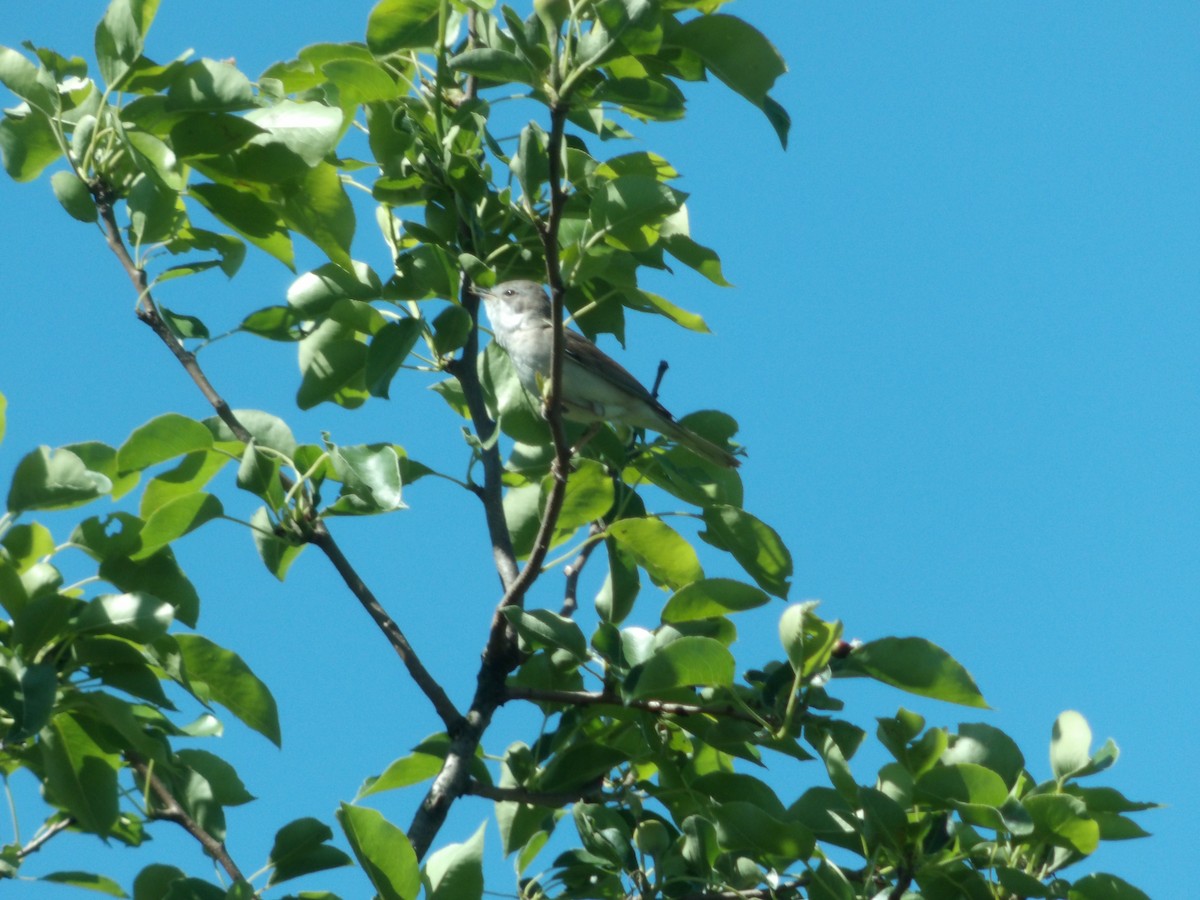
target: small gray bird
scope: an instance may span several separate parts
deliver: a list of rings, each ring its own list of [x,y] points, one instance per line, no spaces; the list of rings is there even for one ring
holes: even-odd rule
[[[740,464],[732,454],[681,425],[631,374],[582,335],[570,329],[564,329],[563,385],[561,390],[564,417],[574,421],[589,422],[607,421],[655,431],[677,442],[703,458],[718,465],[734,468]],[[484,301],[496,341],[507,351],[521,384],[536,397],[542,396],[539,380],[548,381],[551,367],[552,307],[550,299],[540,283],[526,280],[504,282],[492,288],[475,287],[472,292]]]

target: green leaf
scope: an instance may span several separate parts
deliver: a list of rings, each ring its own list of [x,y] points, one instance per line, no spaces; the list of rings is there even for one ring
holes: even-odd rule
[[[298,357],[302,376],[296,399],[297,405],[302,409],[310,409],[322,402],[331,401],[350,406],[358,406],[366,396],[365,390],[358,392],[357,385],[364,379],[367,350],[366,344],[359,340],[356,330],[333,320],[326,320],[300,342]]]
[[[401,93],[395,79],[377,62],[354,59],[340,59],[323,63],[320,68],[323,74],[337,85],[342,106],[363,104],[394,99]]]
[[[415,318],[406,318],[390,322],[373,335],[367,351],[365,373],[367,390],[373,396],[388,399],[391,380],[402,366],[423,332],[422,322]]]
[[[98,214],[90,192],[85,182],[72,171],[65,170],[54,173],[51,177],[51,186],[56,197],[65,210],[74,218],[82,222],[89,223],[97,221]]]
[[[812,873],[812,877],[808,889],[808,900],[855,900],[856,894],[846,877],[838,867],[827,859],[822,859],[820,864]]]
[[[130,219],[130,233],[136,246],[169,239],[181,218],[178,191],[161,186],[158,181],[145,173],[137,176],[126,198],[126,204]]]
[[[128,896],[114,880],[98,874],[79,871],[59,871],[40,876],[38,880],[43,881],[68,885],[122,898]]]
[[[627,175],[607,182],[593,196],[588,217],[589,224],[594,231],[602,233],[606,242],[622,250],[645,250],[656,242],[658,235],[658,226],[671,214],[680,208],[686,195],[669,187],[653,177],[641,175]]]
[[[116,513],[103,519],[94,516],[82,522],[71,535],[71,542],[81,547],[100,561],[98,575],[124,592],[144,591],[174,605],[176,618],[190,626],[195,626],[199,608],[199,599],[193,586],[180,569],[169,546],[143,561],[133,561],[128,557],[140,547],[141,520],[126,513]],[[117,530],[111,533],[115,523]]]
[[[432,321],[434,350],[440,355],[448,355],[466,344],[475,322],[466,310],[456,304],[451,304],[441,311]]]
[[[613,538],[605,538],[608,560],[608,567],[605,580],[595,599],[595,605],[603,623],[619,624],[629,615],[640,589],[640,582],[636,563],[631,556],[622,550]]]
[[[48,800],[64,807],[83,829],[105,837],[118,821],[118,788],[117,771],[120,760],[118,755],[104,751],[71,714],[60,713],[42,730],[39,743],[45,774],[44,786]]]
[[[50,531],[42,524],[35,522],[12,526],[0,541],[8,554],[9,561],[17,567],[18,572],[23,572],[36,563],[39,558],[51,555],[54,551],[56,544]]]
[[[14,657],[4,665],[0,665],[0,708],[6,711],[13,721],[3,739],[14,743],[32,736],[45,727],[53,712],[58,686],[57,672],[52,664],[39,663],[27,666]]]
[[[0,46],[0,81],[14,94],[27,102],[36,109],[47,115],[56,115],[59,106],[54,80],[50,73],[32,62],[20,52],[4,46]]]
[[[1008,789],[999,775],[987,768],[971,763],[959,763],[950,765],[938,765],[921,775],[916,782],[917,789],[929,797],[945,803],[962,803],[997,808],[1003,805],[1008,795]]]
[[[267,885],[272,885],[307,874],[353,864],[351,858],[340,850],[327,844],[333,837],[333,832],[328,826],[314,818],[301,818],[287,824],[277,832],[267,863],[272,869]]]
[[[355,231],[355,214],[337,169],[328,163],[320,163],[309,170],[303,179],[282,187],[284,219],[291,228],[308,238],[336,264],[348,270],[353,266],[350,249]]]
[[[1067,894],[1068,900],[1150,900],[1149,896],[1134,886],[1114,875],[1103,873],[1093,873],[1078,880],[1072,885]]]
[[[704,574],[694,549],[682,536],[659,519],[651,517],[621,519],[611,524],[606,532],[647,571],[654,580],[675,590],[703,578]]]
[[[141,55],[145,37],[156,13],[159,4],[158,0],[111,0],[104,16],[96,31],[95,38],[95,51],[101,74],[110,88],[117,86]]]
[[[581,663],[588,659],[588,646],[582,631],[573,620],[556,614],[549,610],[541,609],[527,611],[518,607],[506,607],[503,612],[518,633],[533,650],[544,648],[564,650]]]
[[[1017,744],[1007,735],[995,727],[981,723],[964,723],[959,726],[958,734],[952,737],[949,747],[941,756],[941,760],[947,764],[969,762],[982,765],[998,773],[1009,788],[1013,787],[1024,770],[1025,760]]]
[[[295,438],[286,422],[273,414],[258,410],[248,409],[236,409],[231,412],[259,446],[274,450],[286,457],[291,458],[296,452],[297,446]],[[216,415],[204,420],[202,424],[209,430],[215,442],[235,442],[240,444],[240,440],[234,435],[226,422]]]
[[[383,792],[410,786],[432,778],[440,771],[444,763],[445,753],[432,753],[422,752],[418,749],[409,755],[395,760],[378,776],[368,779],[360,790],[356,799]]]
[[[294,250],[290,236],[279,216],[267,203],[252,194],[224,184],[203,183],[190,186],[189,193],[220,221],[291,269],[294,269]]]
[[[1092,732],[1084,716],[1077,711],[1067,710],[1058,716],[1053,726],[1050,750],[1050,761],[1055,778],[1061,780],[1085,768],[1091,760],[1090,749],[1092,738]]]
[[[176,758],[194,775],[204,782],[197,797],[202,803],[215,803],[221,806],[235,806],[247,804],[257,799],[248,792],[233,766],[219,757],[206,751],[191,748],[177,750]],[[193,797],[188,800],[194,805]]]
[[[118,472],[123,473],[143,470],[151,466],[195,451],[208,450],[212,445],[212,434],[201,422],[174,413],[159,416],[134,430],[118,450]]]
[[[159,314],[174,336],[180,340],[193,339],[206,339],[210,337],[210,333],[206,325],[198,317],[176,313],[164,306],[158,305]],[[177,266],[167,270],[156,280],[160,283],[168,277],[179,277],[217,267],[220,263],[214,259],[189,265]]]
[[[420,875],[418,862],[410,842],[403,831],[390,823],[377,811],[341,803],[337,817],[356,857],[373,885],[381,900],[416,900],[420,889]]]
[[[426,889],[425,900],[481,900],[484,892],[484,881],[482,861],[486,823],[483,823],[467,842],[449,844],[432,854],[424,866],[423,879]]]
[[[615,490],[612,479],[603,464],[595,460],[579,459],[574,471],[570,473],[559,517],[555,524],[554,544],[569,537],[579,528],[600,519],[611,510],[615,497]],[[553,485],[553,475],[548,475],[542,480],[540,509],[543,513],[546,500]]]
[[[756,587],[732,579],[714,578],[693,582],[678,590],[670,599],[662,611],[661,618],[664,623],[690,621],[721,616],[760,607],[770,601],[767,594]]]
[[[36,110],[25,112],[7,110],[0,122],[0,150],[5,170],[17,182],[26,182],[37,178],[47,166],[56,161],[63,153],[55,133],[46,115]]]
[[[239,238],[189,226],[177,230],[166,246],[171,253],[176,255],[194,250],[218,253],[218,264],[226,276],[231,278],[236,274],[245,258],[245,244]]]
[[[529,84],[536,84],[537,75],[526,61],[516,54],[505,50],[491,47],[481,47],[466,50],[450,58],[447,62],[451,68],[498,82],[513,82]]]
[[[889,637],[863,644],[846,657],[836,671],[835,675],[863,675],[912,693],[962,705],[983,708],[987,705],[969,673],[945,651],[925,639]]]
[[[265,684],[256,677],[240,656],[213,643],[198,634],[179,634],[174,637],[181,652],[188,683],[199,696],[221,704],[248,726],[266,737],[278,746],[281,742],[277,709],[274,699]]]
[[[69,451],[79,457],[88,470],[106,477],[112,482],[111,496],[114,501],[121,498],[135,486],[141,477],[137,472],[121,474],[118,470],[118,454],[116,449],[97,441],[68,444],[61,449]]]
[[[350,447],[332,446],[328,449],[335,474],[343,482],[339,498],[327,511],[332,514],[370,514],[394,511],[406,507],[401,498],[401,480],[398,454],[392,444],[376,444]]]
[[[297,102],[286,99],[270,106],[253,109],[245,115],[244,119],[262,131],[250,139],[251,146],[266,146],[272,143],[281,144],[301,158],[308,167],[318,167],[335,149],[342,132],[343,114],[339,108],[315,102]]]
[[[1084,803],[1076,797],[1064,794],[1038,794],[1025,797],[1021,802],[1032,818],[1036,836],[1060,846],[1067,847],[1085,855],[1095,852],[1099,844],[1100,832],[1098,823],[1091,818]]]
[[[795,671],[807,678],[824,669],[828,664],[834,649],[841,637],[843,630],[840,622],[826,623],[812,612],[818,605],[817,601],[807,601],[787,608],[781,617],[779,625],[780,640]]]
[[[0,441],[2,441],[6,433],[6,424],[7,400],[4,394],[0,392]]]
[[[174,609],[171,605],[152,595],[140,592],[115,595],[104,595],[91,600],[76,618],[75,626],[78,631],[117,635],[139,643],[150,643],[166,632],[174,618]]]
[[[735,672],[735,662],[731,653],[720,641],[706,637],[684,636],[656,650],[638,674],[631,694],[635,699],[668,692],[680,687],[713,686],[724,687],[732,685]]]
[[[767,95],[778,77],[787,71],[786,64],[777,50],[762,33],[743,20],[725,13],[694,17],[680,27],[670,30],[665,39],[666,43],[697,53],[707,68],[729,87],[763,110],[777,133],[782,145],[786,148],[789,124],[785,111]]]
[[[183,871],[175,867],[162,864],[151,864],[142,869],[133,881],[133,900],[163,900],[169,892],[172,884],[177,881],[181,881],[187,877]]]
[[[615,810],[601,804],[575,803],[573,811],[574,822],[585,851],[615,866],[623,867],[632,865],[633,857],[630,827],[624,818]]]
[[[139,514],[144,520],[166,503],[195,492],[204,487],[230,460],[227,454],[209,450],[198,450],[185,455],[175,467],[158,475],[147,483],[143,491],[139,507]]]
[[[676,120],[683,117],[685,109],[685,98],[679,88],[666,78],[626,77],[606,79],[591,92],[592,100],[616,105],[638,118],[664,121]]]
[[[995,866],[997,880],[1001,886],[1014,895],[1023,898],[1046,898],[1051,896],[1049,888],[1038,879],[1018,869],[1005,866]]]
[[[179,497],[160,506],[147,519],[141,533],[141,548],[129,558],[135,561],[147,558],[175,540],[189,533],[209,521],[224,516],[224,510],[220,500],[214,495],[202,492],[197,492]]]
[[[549,164],[547,152],[548,138],[546,133],[536,121],[530,121],[522,130],[519,137],[518,152],[510,161],[510,168],[519,181],[524,196],[533,204],[541,192],[541,185],[547,181],[549,174]]]
[[[748,851],[755,854],[765,853],[791,861],[806,859],[813,852],[814,842],[812,835],[802,826],[794,822],[784,822],[774,818],[752,803],[741,801],[732,801],[719,804],[714,815],[718,841],[723,849],[735,851]]]
[[[66,449],[52,450],[44,445],[26,455],[17,465],[7,499],[8,511],[15,513],[33,510],[65,509],[86,503],[109,492],[113,484],[106,476],[88,469],[79,456]]]
[[[702,514],[708,529],[700,535],[707,542],[732,554],[745,571],[767,592],[786,600],[790,585],[788,580],[794,571],[790,553],[775,530],[744,510],[729,505],[715,505],[705,509]]]
[[[253,108],[255,104],[253,89],[249,79],[232,64],[210,59],[200,59],[185,66],[167,91],[166,108],[171,111],[230,112]]]
[[[260,507],[251,517],[250,522],[254,544],[266,568],[281,582],[285,580],[288,570],[306,545],[293,542],[276,535],[269,513],[265,507]]]
[[[236,479],[239,488],[254,494],[268,503],[272,509],[279,510],[284,504],[283,486],[280,481],[281,461],[277,454],[265,451],[252,441],[243,452]]]
[[[368,19],[367,32],[367,45],[376,56],[385,56],[399,50],[432,47],[436,39],[439,0],[383,0],[372,9]]]
[[[701,333],[711,333],[704,319],[699,315],[680,308],[661,296],[643,290],[627,290],[621,295],[625,304],[631,308],[660,315],[689,330]]]
[[[287,303],[306,319],[320,320],[341,300],[371,301],[380,297],[383,289],[378,276],[366,263],[355,262],[350,270],[331,263],[323,265],[298,277],[287,290]]]

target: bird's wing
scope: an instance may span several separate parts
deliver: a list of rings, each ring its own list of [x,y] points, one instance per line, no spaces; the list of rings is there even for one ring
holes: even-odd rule
[[[598,375],[618,389],[626,392],[649,405],[653,411],[670,421],[674,421],[673,417],[633,375],[584,336],[570,329],[564,329],[565,343],[565,358],[573,360],[591,373]]]

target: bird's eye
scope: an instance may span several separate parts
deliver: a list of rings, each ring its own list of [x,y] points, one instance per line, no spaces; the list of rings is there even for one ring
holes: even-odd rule
[[[508,297],[514,296],[516,292],[514,289],[509,288],[504,291],[504,295]]]

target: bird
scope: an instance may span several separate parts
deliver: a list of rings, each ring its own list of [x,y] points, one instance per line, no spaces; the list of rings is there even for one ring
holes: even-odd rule
[[[728,451],[678,423],[669,411],[629,372],[580,333],[564,327],[563,384],[561,390],[563,417],[572,421],[594,423],[603,421],[656,431],[683,446],[702,458],[721,467],[737,468],[741,463]],[[490,287],[474,286],[471,293],[483,300],[496,342],[507,352],[521,385],[534,396],[541,396],[543,383],[550,378],[552,335],[552,303],[542,284],[529,280],[513,280]]]

